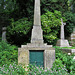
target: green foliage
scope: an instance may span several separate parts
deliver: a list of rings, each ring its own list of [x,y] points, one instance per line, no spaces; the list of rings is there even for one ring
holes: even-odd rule
[[[8,64],[4,65],[2,66],[4,67],[0,67],[0,74],[5,75],[27,75],[27,73],[24,68],[23,69],[21,65],[16,65],[14,62],[13,64],[7,65]]]
[[[2,27],[7,26],[10,24],[10,20],[8,20],[12,17],[14,17],[15,15],[15,13],[17,17],[17,14],[19,14],[15,11],[17,10],[18,11],[18,7],[16,3],[16,0],[0,0],[0,32],[1,32],[2,28]],[[14,12],[14,13],[13,14],[13,12]],[[13,16],[13,15],[14,15],[14,16]],[[15,18],[16,18],[16,17],[15,17]],[[0,34],[1,34],[1,33],[0,33]]]
[[[73,40],[73,47],[75,47],[75,40]],[[74,48],[75,49],[75,48]]]
[[[75,49],[75,45],[74,47],[60,47],[63,49]]]
[[[30,21],[29,22],[27,18],[24,18],[20,19],[17,21],[13,21],[15,20],[11,19],[12,20],[11,25],[7,27],[7,37],[8,41],[10,41],[12,43],[19,45],[23,44],[24,42],[25,40],[25,42],[29,40],[30,36],[29,38],[31,31],[32,23]],[[17,43],[17,41],[18,41],[18,42]]]
[[[75,14],[74,14],[71,12],[68,12],[64,13],[65,18],[67,19],[65,29],[65,36],[68,37],[70,36],[73,31],[73,29],[75,26]]]
[[[46,42],[50,44],[54,43],[57,38],[57,33],[58,35],[59,28],[61,24],[61,18],[63,18],[65,22],[65,19],[66,21],[65,17],[62,17],[62,15],[60,11],[56,11],[55,9],[54,13],[52,12],[47,11],[46,13],[41,16],[42,26],[42,27],[44,34],[44,38]]]
[[[74,59],[72,59],[70,68],[71,72],[69,73],[74,74],[75,74],[75,57],[74,55]]]
[[[62,74],[68,75],[67,70],[65,68],[61,68],[57,71],[54,67],[52,70],[50,68],[44,69],[42,68],[44,67],[39,67],[31,65],[29,67],[29,72],[28,73],[32,75],[62,75],[60,74],[64,75]]]
[[[5,75],[12,75],[10,74],[15,75],[31,75],[29,74],[34,75],[36,74],[37,75],[43,74],[41,75],[49,75],[47,74],[54,75],[74,75],[75,73],[75,56],[73,55],[69,55],[65,53],[62,52],[60,47],[55,47],[56,51],[56,59],[54,63],[53,62],[53,66],[50,70],[50,68],[44,69],[44,68],[39,66],[39,67],[33,65],[25,66],[17,65],[13,62],[17,62],[17,56],[18,58],[17,53],[17,47],[15,46],[11,46],[11,45],[6,43],[2,41],[1,43],[0,41],[0,67],[1,65],[0,70],[0,74]]]
[[[48,11],[52,11],[57,10],[62,12],[62,13],[67,11],[68,9],[68,2],[67,4],[68,0],[41,0],[41,3],[42,13],[45,13],[48,9]]]
[[[62,64],[65,65],[69,73],[71,73],[73,75],[74,72],[75,74],[75,68],[74,70],[75,66],[75,63],[74,65],[75,59],[73,59],[74,57],[74,55],[68,55],[67,53],[63,53],[61,50],[61,48],[57,47],[55,47],[56,51],[56,59],[59,59],[60,64],[62,60]],[[61,66],[62,66],[62,65],[61,64]]]
[[[74,9],[75,5],[75,0],[70,0],[69,3],[70,9],[74,14],[75,12],[75,7]]]
[[[0,66],[4,65],[5,64],[9,64],[15,62],[17,62],[18,59],[17,58],[18,56],[17,47],[13,45],[11,46],[12,45],[5,43],[7,42],[2,41],[1,43],[0,41]]]
[[[5,75],[62,75],[60,74],[65,75],[63,74],[68,75],[69,75],[66,70],[65,68],[62,68],[57,71],[54,69],[53,70],[47,69],[43,69],[43,67],[39,67],[31,65],[30,65],[26,68],[28,68],[27,72],[23,67],[22,69],[22,66],[14,64],[11,65],[11,63],[9,66],[5,65],[2,66],[4,67],[0,67],[0,74]]]
[[[55,68],[57,72],[59,69],[60,68],[64,68],[64,65],[62,63],[62,59],[61,61],[58,57],[53,64],[52,70],[53,69]]]

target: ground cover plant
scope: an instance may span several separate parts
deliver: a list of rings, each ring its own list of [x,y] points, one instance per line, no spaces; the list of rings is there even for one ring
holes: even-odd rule
[[[27,66],[28,70],[27,68],[27,72],[25,69],[27,67],[22,67],[21,65],[16,65],[15,63],[13,64],[8,65],[10,66],[4,65],[3,65],[2,69],[0,66],[0,74],[5,75],[62,75],[60,74],[65,75],[63,74],[68,75],[69,75],[69,74],[66,69],[65,67],[61,68],[59,68],[56,72],[56,69],[55,68],[51,70],[49,69],[43,69],[43,67],[39,67],[31,65]]]
[[[62,64],[66,66],[66,68],[70,74],[74,75],[75,73],[75,54],[71,54],[71,55],[67,53],[63,53],[61,50],[61,47],[55,47],[56,51],[56,59],[58,62],[62,62]],[[56,65],[56,60],[55,63]],[[61,63],[60,65],[62,66]],[[57,64],[58,64],[58,63],[57,62]]]
[[[14,62],[14,61],[17,62],[18,58],[17,60],[18,54],[18,48],[16,46],[12,45],[12,46],[6,42],[2,41],[0,43],[0,66],[5,65],[3,64],[8,64],[8,65]]]
[[[39,66],[39,67],[31,65],[25,66],[24,65],[22,66],[17,64],[18,57],[17,53],[18,55],[18,51],[16,46],[14,46],[2,41],[1,43],[0,41],[0,74],[5,75],[74,75],[75,73],[75,55],[68,55],[66,52],[65,54],[62,52],[60,47],[55,47],[57,46],[54,47],[56,51],[55,56],[56,54],[56,58],[54,64],[53,62],[53,66],[50,70],[50,68],[44,69],[44,68]]]

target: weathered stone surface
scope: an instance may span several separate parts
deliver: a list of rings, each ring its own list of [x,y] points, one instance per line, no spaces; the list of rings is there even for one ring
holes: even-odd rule
[[[39,25],[40,26],[41,25],[41,21],[40,12],[40,0],[35,0],[34,13],[34,25]]]
[[[72,44],[72,47],[75,42],[75,29],[74,27],[73,32],[71,35],[71,46]]]
[[[45,64],[45,67],[50,68],[51,68],[53,63],[55,60],[55,50],[45,50],[45,62],[44,60]]]
[[[29,51],[32,50],[44,50],[44,68],[51,68],[53,63],[55,59],[55,49],[51,47],[51,45],[46,46],[48,45],[45,46],[44,44],[42,48],[40,43],[40,46],[35,47],[34,45],[32,46],[31,44],[31,47],[26,46],[28,45],[23,45],[21,49],[20,47],[18,50],[18,63],[24,65],[28,65],[29,63]]]
[[[61,25],[62,23],[61,28],[61,32],[60,30],[61,34],[60,32],[60,38],[61,39],[57,40],[57,42],[56,46],[65,47],[70,47],[69,44],[68,40],[65,39],[64,34],[64,25],[65,25],[67,24],[62,22],[64,21],[61,19]]]
[[[61,28],[60,35],[60,39],[64,40],[64,27],[66,24],[67,23],[63,23],[63,19],[61,17],[61,25],[62,23]]]
[[[75,28],[73,28],[73,33],[75,33]]]
[[[59,39],[57,42],[56,46],[65,47],[70,47],[68,41],[69,40],[65,40]]]
[[[6,41],[6,27],[3,27],[2,30],[2,41]]]
[[[51,68],[53,63],[55,59],[55,49],[51,47],[53,46],[51,45],[46,45],[48,44],[44,43],[43,38],[43,32],[41,28],[41,24],[40,15],[40,0],[35,0],[35,4],[34,15],[34,23],[32,31],[31,39],[31,43],[29,43],[26,45],[21,45],[21,48],[18,49],[18,64],[27,65],[29,64],[29,58],[30,60],[29,55],[30,50],[36,50],[38,51],[41,50],[39,51],[43,50],[44,52],[44,68]]]
[[[29,63],[29,51],[23,48],[19,48],[18,51],[18,63],[24,65],[28,65]]]
[[[43,43],[43,33],[41,27],[41,23],[40,10],[40,0],[35,0],[34,15],[34,25],[32,30],[31,43]]]
[[[38,24],[37,26],[33,26],[31,39],[31,43],[43,43],[43,33],[41,28],[41,24],[40,27]]]
[[[63,52],[68,53],[75,54],[75,49],[61,49]]]

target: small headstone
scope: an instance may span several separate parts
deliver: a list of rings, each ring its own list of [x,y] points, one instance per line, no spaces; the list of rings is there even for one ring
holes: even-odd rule
[[[69,41],[65,39],[64,32],[64,27],[66,24],[67,23],[63,23],[63,19],[61,19],[61,24],[63,25],[61,25],[60,38],[57,42],[56,46],[65,47],[70,47],[68,42]]]
[[[73,33],[71,35],[71,45],[73,46],[75,43],[75,28],[73,28]]]
[[[3,27],[2,30],[2,41],[6,41],[6,27]]]
[[[73,33],[75,33],[75,28],[73,28]]]

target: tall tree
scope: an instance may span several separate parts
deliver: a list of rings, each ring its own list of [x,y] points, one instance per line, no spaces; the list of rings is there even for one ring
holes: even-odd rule
[[[16,0],[0,0],[0,33],[2,28],[2,27],[7,26],[8,26],[10,22],[9,18],[10,19],[12,11],[13,12],[15,12],[16,8],[17,10]],[[13,14],[12,13],[12,15],[13,15]]]

